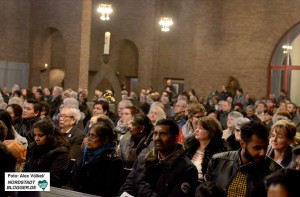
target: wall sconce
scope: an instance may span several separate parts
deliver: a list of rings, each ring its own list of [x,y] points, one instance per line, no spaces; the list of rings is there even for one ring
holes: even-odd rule
[[[48,64],[45,64],[43,69],[40,69],[41,74],[42,73],[45,72],[48,68]]]
[[[172,18],[170,17],[161,17],[160,22],[159,20],[159,25],[160,25],[162,26],[161,31],[166,32],[170,31],[170,26],[174,25],[173,24]]]
[[[111,4],[99,4],[99,7],[97,8],[97,12],[101,14],[100,19],[103,20],[110,20],[110,19],[109,15],[111,14],[113,10],[112,9]]]

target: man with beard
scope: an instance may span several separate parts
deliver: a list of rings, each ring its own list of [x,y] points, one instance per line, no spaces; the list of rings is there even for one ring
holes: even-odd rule
[[[139,155],[137,160],[135,163],[131,172],[128,176],[123,186],[121,187],[120,192],[121,196],[128,196],[128,194],[135,196],[141,196],[145,197],[150,196],[162,197],[169,196],[194,196],[197,183],[197,179],[198,175],[196,167],[192,163],[184,154],[184,148],[182,144],[177,143],[178,133],[179,135],[179,129],[176,123],[171,120],[163,119],[157,122],[153,134],[154,149],[153,149],[145,155]]]
[[[264,178],[273,172],[283,168],[270,158],[266,156],[266,153],[268,145],[268,138],[269,134],[268,129],[262,122],[252,121],[241,126],[241,138],[240,142],[241,148],[237,151],[232,151],[215,154],[209,163],[207,172],[205,176],[205,180],[215,182],[227,190],[227,196],[266,196],[266,192],[264,186]]]

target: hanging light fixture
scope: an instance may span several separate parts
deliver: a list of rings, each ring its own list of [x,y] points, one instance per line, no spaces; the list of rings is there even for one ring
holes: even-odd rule
[[[162,26],[161,31],[166,32],[170,31],[170,26],[174,25],[173,24],[173,21],[171,17],[161,17],[160,22],[159,20],[159,25],[160,25]]]
[[[100,19],[103,20],[110,20],[110,19],[109,15],[111,14],[113,10],[112,9],[111,4],[99,4],[99,7],[97,8],[97,12],[101,14]]]

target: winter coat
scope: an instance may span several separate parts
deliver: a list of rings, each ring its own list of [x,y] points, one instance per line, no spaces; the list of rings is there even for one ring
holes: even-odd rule
[[[195,192],[195,188],[197,185],[197,169],[192,163],[184,154],[184,146],[178,143],[176,149],[173,153],[163,160],[158,159],[158,152],[154,149],[145,155],[140,155],[134,165],[134,168],[128,176],[125,182],[120,190],[119,194],[126,192],[134,196],[141,197],[146,197],[151,196],[160,197],[177,196],[175,197],[188,196],[194,196]]]
[[[28,146],[26,160],[24,170],[26,172],[50,172],[50,185],[56,187],[60,187],[66,182],[65,176],[67,173],[67,168],[68,170],[70,160],[68,147],[62,146],[57,146],[50,144],[42,145],[38,145],[34,142]]]
[[[104,197],[114,197],[116,196],[121,185],[121,178],[123,171],[123,165],[122,161],[117,154],[115,150],[111,151],[107,151],[88,162],[83,163],[84,151],[81,152],[74,165],[72,172],[72,187],[77,191],[90,194],[97,195]]]

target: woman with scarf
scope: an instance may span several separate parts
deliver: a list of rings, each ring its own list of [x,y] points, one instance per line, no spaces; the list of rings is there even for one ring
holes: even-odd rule
[[[117,135],[114,131],[111,124],[107,121],[101,121],[93,125],[88,136],[88,141],[84,149],[81,153],[76,160],[75,164],[72,171],[73,176],[72,181],[72,187],[77,191],[105,197],[116,196],[121,185],[121,178],[123,171],[123,163],[117,154],[116,150],[117,144]]]

